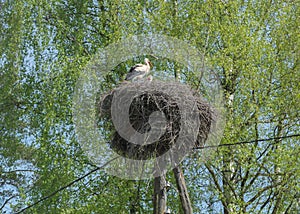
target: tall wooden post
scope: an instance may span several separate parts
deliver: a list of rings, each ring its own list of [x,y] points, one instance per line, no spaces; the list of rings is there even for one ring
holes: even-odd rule
[[[183,173],[181,168],[179,165],[173,169],[173,171],[176,181],[177,187],[179,194],[181,202],[182,207],[184,214],[189,214],[193,213],[192,208],[191,202],[189,196],[186,185]]]
[[[154,208],[153,213],[156,214],[164,214],[166,209],[167,196],[166,183],[166,174],[162,174],[161,176],[157,177],[155,177],[154,182],[154,191],[153,202]]]

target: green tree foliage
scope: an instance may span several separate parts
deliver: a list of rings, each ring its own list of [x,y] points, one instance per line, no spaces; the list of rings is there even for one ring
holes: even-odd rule
[[[139,213],[149,213],[152,209],[152,180],[138,181],[128,181],[109,176],[92,164],[82,151],[76,139],[72,117],[72,97],[79,74],[98,49],[132,35],[154,33],[172,36],[185,41],[196,47],[222,84],[227,115],[226,127],[220,146],[211,158],[204,163],[191,154],[183,163],[187,182],[195,213],[298,213],[300,205],[299,113],[300,91],[299,54],[300,38],[299,29],[300,5],[298,1],[237,1],[149,0],[137,1],[117,0],[107,1],[44,0],[10,1],[0,1],[0,109],[0,207],[2,212],[20,211],[25,208],[28,213]],[[169,75],[179,75],[183,81],[195,87],[199,86],[199,79],[176,63],[168,59],[156,59],[155,66]],[[129,65],[141,60],[142,56],[119,66],[106,77],[106,87],[111,88],[123,79]],[[176,190],[172,187],[168,195],[168,206],[176,213],[182,213]],[[172,175],[167,176],[175,188]],[[164,77],[163,72],[157,76]]]

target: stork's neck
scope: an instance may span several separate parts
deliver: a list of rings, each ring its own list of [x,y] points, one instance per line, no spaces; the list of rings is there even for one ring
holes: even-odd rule
[[[147,60],[145,63],[145,64],[149,70],[150,67],[150,64]]]

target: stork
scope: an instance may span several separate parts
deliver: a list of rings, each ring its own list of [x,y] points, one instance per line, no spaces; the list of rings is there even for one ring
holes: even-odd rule
[[[131,68],[128,73],[125,79],[125,80],[136,81],[134,80],[139,80],[146,76],[150,71],[150,66],[152,66],[152,65],[149,59],[147,58],[144,59],[145,64],[137,64],[132,67]]]

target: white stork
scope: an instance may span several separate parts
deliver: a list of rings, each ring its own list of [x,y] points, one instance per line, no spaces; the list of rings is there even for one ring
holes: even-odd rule
[[[128,73],[125,79],[126,80],[128,80],[133,81],[142,79],[145,76],[150,72],[150,66],[152,66],[152,65],[149,59],[147,58],[144,59],[145,64],[137,64],[132,67],[131,68]]]

